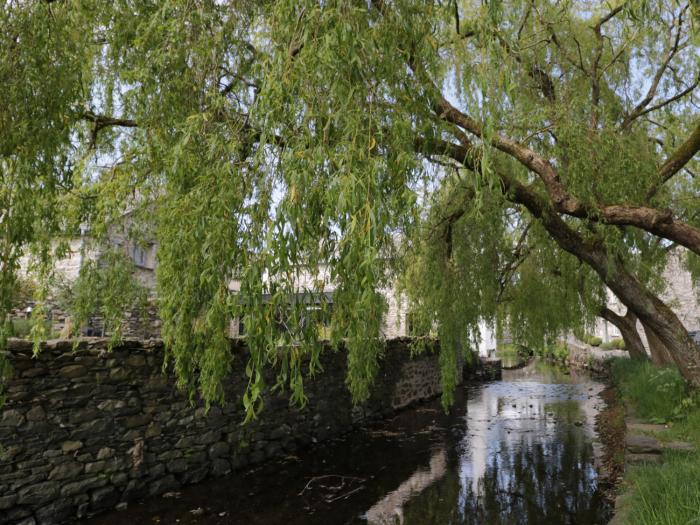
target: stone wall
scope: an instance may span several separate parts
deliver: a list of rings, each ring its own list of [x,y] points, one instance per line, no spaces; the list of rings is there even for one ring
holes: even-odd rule
[[[570,337],[562,342],[566,344],[569,350],[569,354],[566,361],[567,366],[575,368],[581,368],[588,369],[595,373],[602,374],[606,374],[608,369],[608,361],[613,358],[629,358],[629,353],[625,350],[604,350],[599,347],[594,347],[578,340],[572,337]]]
[[[122,330],[121,334],[123,338],[135,338],[139,339],[160,338],[162,323],[158,315],[157,305],[153,301],[149,301],[143,309],[125,311],[122,322]],[[48,314],[46,318],[49,323],[49,331],[56,337],[62,337],[67,330],[66,323],[70,318],[67,312],[60,307],[55,301],[50,300],[45,303]],[[98,315],[93,315],[88,320],[88,324],[81,329],[81,333],[86,336],[102,336],[106,335],[103,330],[103,318]],[[30,315],[26,310],[27,306],[33,310],[37,304],[33,301],[29,301],[10,311],[9,319],[29,319]]]
[[[411,360],[407,340],[390,340],[370,402],[353,408],[345,383],[346,358],[343,352],[325,352],[322,359],[324,371],[304,384],[309,403],[305,409],[290,408],[287,395],[269,395],[261,419],[242,427],[241,396],[245,382],[243,368],[245,349],[235,345],[236,367],[227,384],[227,405],[205,411],[201,403],[190,404],[184,395],[175,389],[172,375],[162,373],[163,349],[159,341],[125,341],[123,345],[107,353],[105,340],[84,340],[74,353],[68,340],[48,342],[39,357],[33,359],[28,342],[12,341],[8,353],[14,376],[6,383],[6,404],[0,411],[0,524],[42,524],[63,523],[111,509],[138,497],[158,495],[211,476],[220,476],[348,431],[362,421],[387,415],[395,410],[440,393],[437,354],[430,353]]]

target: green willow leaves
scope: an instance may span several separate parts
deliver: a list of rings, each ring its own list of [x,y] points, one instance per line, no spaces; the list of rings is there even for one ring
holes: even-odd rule
[[[456,361],[478,343],[480,322],[498,318],[532,346],[591,322],[605,294],[598,276],[550,239],[546,230],[514,199],[502,173],[544,195],[542,182],[491,144],[503,132],[537,150],[565,173],[561,179],[582,203],[643,203],[659,163],[694,125],[686,98],[652,113],[653,119],[627,122],[647,86],[640,78],[663,62],[668,32],[683,7],[673,2],[631,2],[605,25],[607,45],[590,26],[614,7],[605,2],[443,2],[396,0],[338,2],[290,1],[66,1],[7,3],[3,16],[1,76],[9,80],[0,98],[2,193],[2,315],[20,254],[50,245],[48,239],[67,238],[82,223],[99,239],[128,212],[133,222],[147,224],[158,245],[157,292],[164,337],[180,386],[211,401],[223,400],[223,380],[233,370],[250,378],[243,402],[250,418],[261,408],[266,387],[289,388],[293,402],[304,404],[303,377],[318,372],[322,347],[315,315],[328,315],[330,345],[348,353],[348,386],[356,401],[366,400],[384,348],[380,336],[387,289],[407,295],[414,313],[440,336],[445,404],[450,402]],[[646,233],[569,218],[566,223],[622,257],[646,284],[664,261],[666,244]],[[659,97],[690,83],[697,69],[694,34],[686,21],[672,76],[659,82]],[[683,218],[697,216],[697,180],[681,176],[655,193],[656,204],[675,208]],[[471,140],[438,109],[440,93],[484,124]],[[227,336],[232,318],[242,318],[250,353],[245,363],[234,363]],[[470,155],[451,159],[445,146],[469,148]],[[334,288],[332,307],[323,301],[330,282]]]

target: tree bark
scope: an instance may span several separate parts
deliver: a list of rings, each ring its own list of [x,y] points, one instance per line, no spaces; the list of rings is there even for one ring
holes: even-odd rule
[[[629,352],[630,358],[639,359],[645,359],[648,357],[641,338],[636,327],[637,321],[637,317],[632,310],[628,309],[625,316],[620,316],[613,311],[606,307],[602,307],[600,316],[614,325],[619,329],[625,343],[625,349]]]
[[[523,144],[508,137],[496,134],[487,138],[481,123],[456,108],[445,97],[439,96],[435,105],[436,112],[441,118],[482,139],[489,140],[492,146],[513,158],[539,177],[544,185],[551,205],[557,213],[612,225],[630,225],[675,242],[700,255],[700,228],[675,218],[670,210],[625,204],[607,205],[590,205],[583,202],[568,192],[556,168],[545,158]],[[657,183],[663,184],[684,166],[700,149],[700,122],[686,141],[664,164],[657,175]]]
[[[537,193],[511,179],[507,179],[514,201],[524,204],[534,216],[540,219],[544,227],[560,247],[591,267],[608,287],[658,338],[668,351],[683,376],[695,385],[700,386],[700,352],[684,326],[672,310],[662,301],[652,293],[626,269],[622,261],[609,255],[603,244],[585,239],[575,230],[570,227]]]
[[[656,366],[666,366],[674,363],[672,355],[668,348],[664,345],[660,339],[648,325],[644,323],[642,323],[648,342],[652,361]]]
[[[684,326],[672,310],[631,274],[620,259],[610,255],[602,242],[583,238],[578,231],[568,225],[558,213],[550,198],[542,196],[531,186],[524,185],[505,172],[498,172],[504,193],[511,202],[523,205],[533,217],[538,219],[554,241],[563,249],[591,267],[625,306],[637,316],[642,324],[650,328],[667,349],[681,373],[689,381],[700,387],[700,351]],[[460,145],[439,140],[425,141],[415,145],[421,150],[430,149],[435,153],[449,156],[474,172],[480,170],[479,156],[475,155],[473,146],[465,139]]]

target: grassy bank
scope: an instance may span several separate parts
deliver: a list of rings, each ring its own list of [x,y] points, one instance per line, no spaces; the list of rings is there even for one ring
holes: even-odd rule
[[[625,508],[623,523],[638,525],[675,525],[700,524],[700,454],[696,451],[700,450],[700,393],[690,390],[676,369],[671,367],[657,368],[648,362],[625,359],[616,359],[611,366],[612,377],[621,394],[628,413],[641,420],[657,423],[665,423],[668,428],[654,436],[663,441],[685,441],[695,444],[696,453],[665,452],[663,464],[651,464],[627,467],[624,478]]]

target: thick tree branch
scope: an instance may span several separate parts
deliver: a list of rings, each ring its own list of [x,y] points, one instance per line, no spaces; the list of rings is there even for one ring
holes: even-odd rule
[[[130,128],[139,127],[135,120],[130,119],[114,118],[106,115],[96,114],[91,111],[87,111],[80,116],[85,120],[93,122],[93,127],[91,132],[90,149],[94,149],[97,141],[97,136],[100,130],[109,127],[126,127]]]
[[[82,119],[88,120],[94,123],[96,128],[100,129],[111,126],[132,127],[137,127],[138,125],[136,121],[131,119],[115,118],[108,116],[94,113],[90,111],[88,111],[82,114]]]
[[[696,89],[700,83],[700,76],[699,74],[695,81],[689,86],[683,90],[672,96],[654,105],[648,107],[641,112],[637,117],[638,118],[652,112],[662,108],[684,97]]]
[[[626,315],[622,317],[607,307],[602,307],[599,312],[599,316],[617,327],[621,334],[625,343],[625,347],[632,358],[645,359],[647,355],[640,336],[636,328],[637,322],[637,317],[632,310],[628,309]]]
[[[491,145],[514,158],[541,178],[551,200],[554,209],[559,213],[606,224],[634,226],[682,245],[700,255],[700,229],[675,219],[670,211],[641,206],[621,205],[612,205],[590,206],[569,195],[561,181],[559,174],[548,161],[530,149],[514,140],[496,134],[490,137]],[[438,100],[437,108],[442,118],[481,138],[485,138],[482,126],[475,120],[459,111],[442,97]],[[693,134],[686,148],[681,148],[673,163],[667,162],[664,166],[670,166],[663,170],[666,174],[672,171],[671,166],[676,167],[676,173],[698,151],[696,141],[700,139]]]
[[[436,86],[429,79],[423,78],[434,93],[434,110],[440,118],[487,142],[492,146],[515,159],[539,177],[544,184],[550,203],[542,203],[542,197],[532,198],[540,207],[545,206],[557,213],[606,224],[634,226],[682,245],[700,255],[700,229],[675,219],[670,211],[641,206],[621,205],[609,205],[591,206],[583,203],[568,193],[557,171],[548,160],[523,144],[497,133],[486,136],[482,125],[470,116],[460,111],[441,95]],[[461,163],[471,163],[468,169],[478,168],[473,161],[479,157],[467,139],[460,137],[462,147],[442,140],[432,145],[443,151],[432,153],[449,156]],[[599,31],[603,24],[622,11],[624,4],[612,11],[598,22],[593,30]],[[535,194],[533,190],[511,179],[510,185],[515,187],[524,195]],[[409,67],[419,76],[425,76],[416,64],[410,63]],[[383,14],[387,8],[381,0],[373,0]]]
[[[555,205],[564,209],[572,209],[579,206],[566,191],[558,174],[549,161],[526,146],[516,141],[498,134],[489,137],[485,137],[482,125],[472,118],[461,112],[443,97],[439,96],[435,109],[441,118],[469,132],[482,139],[490,139],[490,144],[497,149],[509,155],[517,160],[531,171],[540,177],[544,184]]]
[[[687,140],[676,149],[669,157],[660,168],[657,174],[657,182],[649,190],[647,194],[647,199],[651,199],[658,191],[661,186],[671,178],[687,164],[700,150],[700,121]]]

